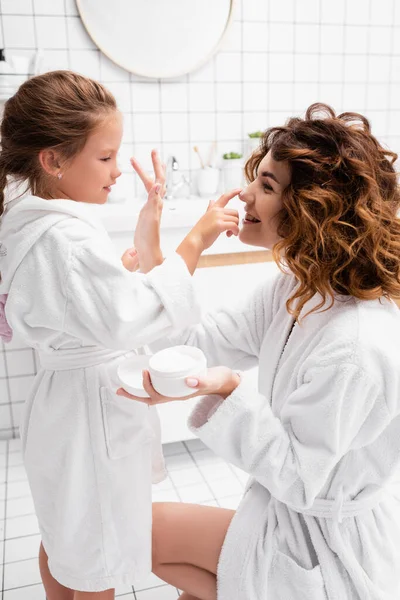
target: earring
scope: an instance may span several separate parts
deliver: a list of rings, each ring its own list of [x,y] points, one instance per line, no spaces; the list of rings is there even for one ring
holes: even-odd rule
[[[60,181],[62,178],[62,173],[60,172],[57,174],[57,177]]]

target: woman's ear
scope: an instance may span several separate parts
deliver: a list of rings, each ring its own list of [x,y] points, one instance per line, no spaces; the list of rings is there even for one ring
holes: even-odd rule
[[[55,151],[51,149],[44,149],[39,152],[38,158],[41,165],[45,172],[52,176],[57,177],[61,171],[61,167],[60,165],[59,158]]]

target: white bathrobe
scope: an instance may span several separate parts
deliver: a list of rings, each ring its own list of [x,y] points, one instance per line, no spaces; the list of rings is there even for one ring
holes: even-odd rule
[[[157,413],[146,406],[115,395],[115,390],[120,386],[116,375],[117,366],[128,354],[179,326],[197,322],[201,316],[195,301],[191,277],[182,259],[174,254],[147,275],[127,272],[123,266],[106,231],[83,204],[65,200],[46,201],[36,197],[27,197],[8,206],[0,227],[1,254],[0,267],[2,278],[0,293],[7,294],[6,318],[16,334],[39,352],[41,366],[26,404],[20,429],[25,465],[51,573],[63,585],[80,591],[100,591],[136,581],[151,571],[151,471],[156,481],[163,477],[163,465]]]
[[[196,405],[189,422],[191,429],[216,453],[248,473],[251,477],[240,505],[227,534],[218,566],[218,600],[398,600],[400,596],[400,501],[391,482],[400,483],[400,311],[394,303],[387,301],[361,301],[339,297],[328,311],[307,316],[301,325],[296,323],[288,339],[294,319],[287,313],[285,302],[295,287],[294,277],[279,273],[259,288],[242,308],[221,310],[204,318],[202,324],[165,340],[162,344],[184,343],[201,348],[206,354],[210,365],[226,365],[235,368],[252,358],[259,362],[258,386],[252,374],[242,373],[241,385],[224,401],[218,396],[207,396]],[[319,301],[316,296],[302,310],[303,317]]]

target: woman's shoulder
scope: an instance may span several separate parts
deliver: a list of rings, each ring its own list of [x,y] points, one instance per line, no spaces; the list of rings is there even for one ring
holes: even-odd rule
[[[310,326],[305,325],[305,331],[314,336],[314,342],[312,355],[314,367],[321,368],[331,365],[338,365],[351,364],[357,367],[368,376],[380,382],[388,376],[395,372],[400,374],[400,311],[394,303],[383,298],[379,300],[361,301],[350,297],[347,302],[336,302],[332,308],[325,312],[314,316],[313,331]]]

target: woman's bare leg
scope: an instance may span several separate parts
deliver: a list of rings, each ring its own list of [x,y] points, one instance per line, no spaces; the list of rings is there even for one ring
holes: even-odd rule
[[[74,600],[74,591],[61,585],[61,584],[54,579],[49,570],[48,563],[48,557],[41,543],[39,553],[39,566],[43,585],[45,589],[47,600]]]
[[[176,503],[153,503],[153,572],[160,578],[185,592],[182,596],[182,600],[216,600],[216,576],[220,553],[229,526],[236,511],[226,509],[192,504]]]

